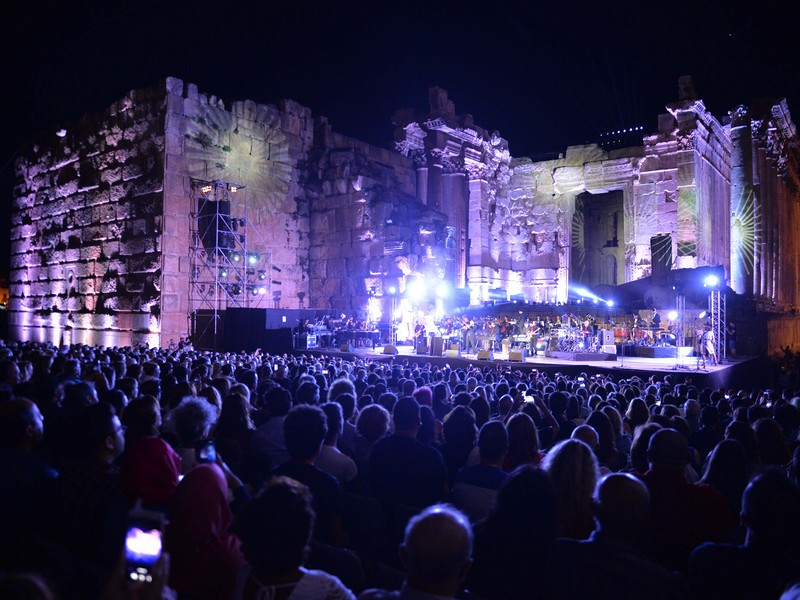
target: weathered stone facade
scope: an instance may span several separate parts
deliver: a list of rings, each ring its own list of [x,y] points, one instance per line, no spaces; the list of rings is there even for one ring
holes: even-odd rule
[[[640,146],[607,151],[598,145],[571,146],[557,159],[541,161],[512,157],[506,139],[476,125],[470,115],[459,115],[444,89],[430,89],[428,114],[419,119],[408,110],[395,113],[396,149],[378,148],[335,132],[326,119],[289,100],[276,106],[237,101],[228,110],[218,98],[200,93],[195,86],[169,77],[157,89],[132,92],[100,116],[86,117],[61,139],[36,141],[17,163],[16,208],[13,219],[10,321],[14,338],[59,340],[68,326],[73,340],[91,343],[165,343],[189,332],[189,316],[197,307],[190,291],[194,275],[197,181],[226,181],[245,187],[249,251],[265,256],[280,275],[270,297],[249,299],[247,305],[305,307],[346,311],[365,309],[370,302],[388,304],[391,287],[402,291],[413,277],[442,280],[470,290],[472,302],[515,296],[534,301],[567,301],[571,285],[612,286],[673,269],[721,265],[733,290],[754,297],[764,306],[791,307],[800,305],[798,137],[784,101],[738,108],[720,122],[697,99],[690,81],[682,80],[679,102],[669,104],[654,133],[644,135]]]

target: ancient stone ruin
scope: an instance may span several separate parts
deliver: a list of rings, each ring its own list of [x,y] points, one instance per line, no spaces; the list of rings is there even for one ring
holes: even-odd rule
[[[791,225],[799,221],[798,136],[784,100],[736,107],[719,120],[707,111],[689,78],[681,78],[679,101],[669,104],[652,132],[642,131],[641,144],[611,149],[598,144],[571,147],[547,162],[513,157],[506,139],[459,114],[443,89],[431,88],[427,115],[400,110],[394,116],[396,148],[379,148],[337,133],[325,118],[288,99],[275,106],[244,100],[226,107],[220,99],[172,77],[154,89],[132,91],[101,114],[87,116],[66,128],[63,137],[43,136],[33,141],[17,160],[9,312],[13,338],[105,344],[166,344],[188,334],[199,311],[230,306],[312,308],[346,312],[364,310],[377,303],[387,315],[391,297],[417,278],[448,282],[476,304],[500,297],[542,302],[566,302],[571,285],[612,286],[680,268],[722,265],[730,288],[775,307],[798,306],[800,240]],[[224,224],[224,243],[210,240],[203,232],[209,222]]]

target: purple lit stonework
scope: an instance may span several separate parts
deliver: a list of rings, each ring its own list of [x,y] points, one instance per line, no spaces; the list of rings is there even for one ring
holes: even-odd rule
[[[148,343],[159,347],[190,333],[190,314],[204,306],[308,307],[337,312],[365,311],[377,322],[395,310],[396,297],[419,280],[444,282],[474,305],[502,297],[538,302],[567,302],[571,287],[608,288],[678,269],[720,265],[732,290],[778,310],[800,306],[798,135],[784,100],[739,107],[719,119],[708,112],[688,77],[679,84],[679,100],[668,105],[654,125],[630,127],[623,146],[619,141],[573,146],[545,161],[513,156],[506,139],[457,113],[445,90],[430,88],[428,114],[394,113],[395,148],[379,148],[335,132],[327,119],[288,99],[275,106],[244,100],[227,107],[214,96],[200,93],[195,86],[170,77],[154,89],[134,90],[104,111],[64,127],[63,135],[33,140],[17,159],[10,281],[9,320],[12,338],[109,345]],[[202,238],[202,203],[224,208],[226,247]],[[239,195],[224,199],[199,190],[216,181]],[[241,249],[254,257],[251,274],[232,259]],[[655,295],[654,304],[666,307],[673,299]],[[780,346],[780,333],[775,333],[769,345]]]

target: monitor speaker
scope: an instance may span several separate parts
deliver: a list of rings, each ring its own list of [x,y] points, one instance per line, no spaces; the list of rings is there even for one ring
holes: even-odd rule
[[[493,360],[493,354],[491,351],[485,350],[480,350],[477,354],[477,359],[480,360]]]
[[[388,355],[396,355],[398,354],[398,350],[396,346],[392,345],[385,345],[383,349],[383,354]]]
[[[442,337],[433,337],[431,341],[431,355],[434,356],[441,357],[443,353],[444,347],[444,341]]]

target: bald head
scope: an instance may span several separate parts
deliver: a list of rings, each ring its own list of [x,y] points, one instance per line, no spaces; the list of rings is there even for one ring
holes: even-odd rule
[[[684,436],[674,429],[665,428],[658,431],[651,437],[648,447],[648,460],[651,469],[670,469],[682,471],[687,466],[689,455],[689,451],[688,442]]]
[[[598,483],[594,496],[594,509],[601,531],[614,538],[634,541],[650,517],[649,509],[650,496],[647,488],[643,482],[629,474],[615,473],[607,476]]]
[[[401,556],[405,566],[408,585],[414,589],[444,595],[453,594],[457,591],[471,564],[473,534],[468,520],[459,510],[447,505],[435,505],[427,508],[411,519],[406,529],[404,542],[401,547]]]

